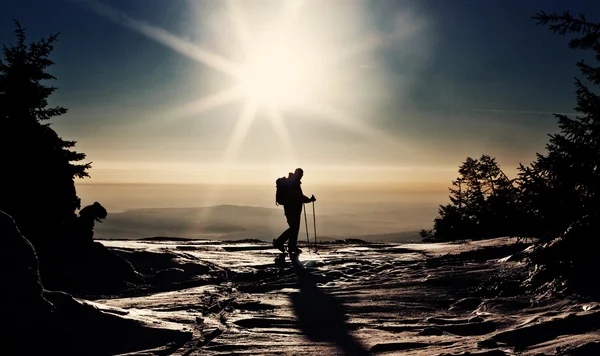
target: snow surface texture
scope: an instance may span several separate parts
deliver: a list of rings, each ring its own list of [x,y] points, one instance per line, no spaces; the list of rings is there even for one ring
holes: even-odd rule
[[[150,274],[152,261],[168,259],[171,267],[164,280],[179,282],[163,285],[160,293],[152,286],[131,291],[120,296],[98,297],[88,302],[106,313],[136,320],[162,328],[194,333],[189,341],[171,342],[164,346],[134,353],[138,355],[172,354],[179,355],[340,355],[398,354],[410,355],[600,355],[600,307],[598,303],[564,298],[525,296],[518,286],[524,277],[523,265],[518,257],[527,246],[508,239],[496,239],[487,241],[441,244],[330,244],[319,246],[319,254],[304,252],[294,264],[286,257],[284,264],[276,263],[278,252],[267,244],[255,242],[167,241],[102,241],[107,246],[129,259],[138,270]],[[193,266],[195,273],[187,273]]]

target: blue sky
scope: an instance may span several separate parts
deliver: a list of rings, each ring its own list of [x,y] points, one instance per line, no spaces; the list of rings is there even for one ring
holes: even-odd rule
[[[243,169],[249,180],[301,165],[318,173],[319,178],[327,182],[336,171],[367,180],[402,171],[406,181],[447,182],[466,155],[492,154],[509,170],[533,157],[536,151],[542,151],[549,132],[556,131],[556,121],[549,112],[572,112],[574,106],[573,81],[578,72],[573,64],[584,55],[568,49],[566,38],[558,37],[528,18],[540,10],[586,12],[592,20],[600,8],[596,1],[491,1],[443,0],[306,1],[299,12],[298,33],[320,49],[343,48],[367,38],[393,38],[380,45],[362,50],[334,67],[320,79],[334,84],[324,100],[345,114],[342,121],[350,117],[381,133],[370,137],[344,128],[299,109],[281,111],[295,151],[294,158],[279,153],[281,144],[265,114],[259,111],[231,165]],[[91,182],[200,180],[218,166],[244,102],[240,100],[206,112],[176,118],[177,109],[232,84],[231,78],[91,9],[88,1],[4,0],[0,14],[0,39],[5,45],[14,41],[12,18],[19,19],[32,40],[56,32],[61,32],[54,54],[57,91],[51,102],[69,108],[69,114],[54,120],[56,129],[64,138],[78,140],[78,147],[94,162]],[[224,1],[144,0],[116,1],[102,1],[115,10],[235,61],[241,60],[242,53]],[[248,23],[258,28],[277,17],[281,1],[237,1]],[[383,144],[384,135],[396,143]]]

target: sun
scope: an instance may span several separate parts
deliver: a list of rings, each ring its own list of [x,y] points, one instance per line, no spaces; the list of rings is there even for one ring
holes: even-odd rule
[[[253,32],[247,24],[249,19],[240,7],[241,1],[233,0],[224,1],[234,34],[234,42],[238,42],[240,56],[234,60],[209,50],[185,38],[179,37],[164,29],[134,18],[111,6],[96,0],[82,0],[81,3],[101,15],[135,31],[189,58],[226,75],[228,84],[233,82],[233,86],[202,96],[186,105],[180,105],[170,113],[171,123],[232,103],[241,103],[241,109],[227,143],[221,161],[224,166],[236,161],[249,129],[257,118],[269,120],[281,147],[287,157],[292,161],[297,157],[292,134],[288,131],[286,121],[288,114],[297,116],[298,112],[308,119],[324,120],[360,135],[374,139],[378,142],[388,142],[395,149],[397,144],[389,134],[378,129],[331,103],[354,88],[345,87],[343,74],[352,77],[358,73],[349,60],[386,43],[389,39],[377,33],[345,43],[329,42],[321,38],[319,32],[310,31],[310,15],[302,16],[305,0],[280,0],[281,8],[276,10],[273,16],[260,17],[259,26]]]
[[[293,105],[301,105],[316,99],[321,89],[321,84],[318,79],[322,76],[318,64],[313,58],[318,57],[316,50],[309,48],[300,48],[296,47],[288,48],[273,46],[267,49],[261,49],[262,46],[258,46],[249,55],[249,60],[242,66],[241,85],[245,97],[264,105],[271,105],[281,108]]]

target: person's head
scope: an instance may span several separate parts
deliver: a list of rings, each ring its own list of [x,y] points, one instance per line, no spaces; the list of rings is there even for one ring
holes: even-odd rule
[[[294,176],[299,180],[303,177],[303,173],[304,173],[302,169],[301,168],[297,168],[294,172]]]
[[[79,216],[86,219],[101,222],[101,220],[107,218],[107,211],[99,202],[94,202],[93,204],[85,207],[79,212]]]

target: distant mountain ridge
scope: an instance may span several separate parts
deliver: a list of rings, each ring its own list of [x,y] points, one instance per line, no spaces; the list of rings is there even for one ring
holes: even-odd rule
[[[97,224],[95,237],[99,239],[137,239],[158,236],[174,236],[183,238],[231,240],[244,239],[257,239],[269,242],[287,228],[282,209],[250,206],[228,205],[219,205],[208,207],[180,207],[131,209],[118,213],[110,213],[107,219],[101,224]],[[333,240],[343,238],[359,238],[370,241],[398,242],[419,240],[417,230],[403,230],[398,222],[393,220],[393,213],[383,214],[379,213],[365,214],[316,215],[319,240]],[[305,225],[303,221],[299,239],[306,239]],[[314,239],[312,221],[308,223],[310,239]]]

